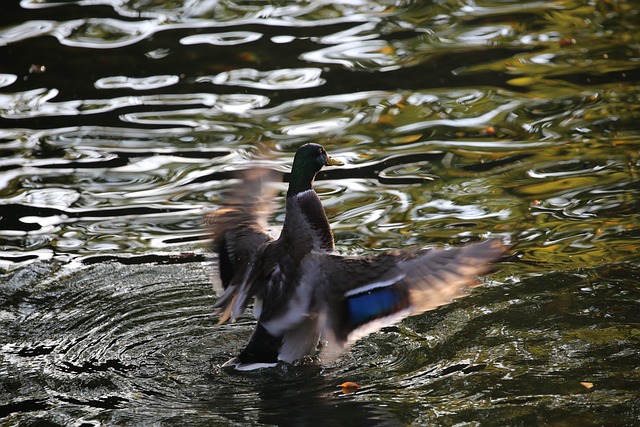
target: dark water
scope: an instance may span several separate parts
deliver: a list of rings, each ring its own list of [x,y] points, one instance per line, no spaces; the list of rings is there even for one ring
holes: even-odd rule
[[[640,2],[614,1],[342,1],[336,2],[184,1],[12,1],[3,2],[0,24],[0,425],[259,425],[640,425],[640,47]],[[298,145],[310,141],[321,143],[347,166],[324,172],[316,185],[334,227],[339,253],[361,253],[411,245],[460,244],[492,235],[519,241],[516,256],[468,297],[365,338],[335,362],[313,367],[285,367],[248,374],[221,371],[218,366],[244,346],[253,326],[250,317],[219,328],[210,312],[215,296],[210,284],[216,263],[207,254],[202,215],[215,208],[232,184],[231,173],[258,162],[285,172]],[[354,381],[363,387],[355,394],[343,395],[340,383]],[[284,214],[281,202],[272,223],[280,224]]]

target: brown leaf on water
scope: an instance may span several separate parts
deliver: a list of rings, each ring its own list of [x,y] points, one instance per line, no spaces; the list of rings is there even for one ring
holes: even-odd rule
[[[414,142],[420,139],[423,135],[424,134],[413,134],[411,135],[406,135],[393,138],[392,138],[391,142],[395,144],[401,144]]]
[[[258,64],[262,62],[260,58],[256,53],[250,52],[240,52],[237,56],[240,60],[245,62],[254,64]]]
[[[343,394],[351,394],[356,392],[361,386],[358,384],[354,382],[344,382],[339,386],[343,388],[342,389]]]
[[[484,134],[489,135],[495,135],[496,132],[494,127],[492,126],[488,126],[490,127],[485,128],[483,132]]]
[[[594,386],[595,385],[591,382],[580,382],[580,383],[584,388],[589,389],[593,388]]]
[[[392,46],[387,45],[377,50],[376,52],[381,53],[386,55],[390,55],[394,54],[395,50],[394,49]]]
[[[378,119],[377,123],[380,124],[391,124],[393,123],[395,119],[393,115],[389,114],[382,114]]]
[[[46,66],[37,64],[31,64],[31,65],[29,68],[29,73],[32,74],[41,74],[45,72],[46,72]]]
[[[506,82],[508,84],[513,86],[522,87],[532,86],[534,84],[539,83],[541,79],[538,77],[530,77],[526,76],[524,77],[520,77],[511,79]]]
[[[560,39],[559,44],[561,48],[568,47],[576,44],[576,42],[575,38],[571,38],[564,38]]]

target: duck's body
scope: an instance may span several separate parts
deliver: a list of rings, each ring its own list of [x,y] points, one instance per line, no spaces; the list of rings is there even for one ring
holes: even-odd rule
[[[390,251],[367,257],[345,257],[333,253],[334,246],[333,235],[320,200],[312,187],[314,177],[323,166],[342,164],[327,155],[324,149],[316,144],[306,144],[297,150],[286,200],[286,217],[280,237],[276,240],[264,231],[265,201],[262,184],[269,172],[255,170],[245,176],[243,186],[225,206],[212,215],[214,248],[219,257],[221,283],[224,289],[215,306],[222,321],[240,316],[251,300],[255,300],[254,313],[258,323],[247,347],[224,365],[244,369],[272,365],[280,361],[290,363],[316,354],[320,337],[327,341],[330,349],[341,350],[359,338],[405,317],[435,308],[465,294],[463,288],[476,285],[475,277],[488,271],[490,264],[505,252],[505,246],[497,240],[446,250],[418,251],[414,250]]]

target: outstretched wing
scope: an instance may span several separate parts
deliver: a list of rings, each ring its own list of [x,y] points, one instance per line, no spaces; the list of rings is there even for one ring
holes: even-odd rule
[[[268,190],[266,184],[277,180],[279,173],[268,169],[258,168],[238,173],[242,181],[225,200],[222,207],[206,217],[205,221],[211,228],[213,239],[213,251],[218,254],[220,276],[223,292],[214,307],[220,317],[220,324],[230,317],[232,308],[234,312],[242,311],[253,296],[247,294],[253,291],[247,282],[251,267],[254,265],[261,247],[273,239],[266,230],[266,220],[271,211],[271,201],[275,192]],[[239,297],[244,303],[240,309],[235,305]]]
[[[329,255],[320,260],[322,280],[317,300],[325,306],[318,308],[324,321],[323,335],[330,343],[340,349],[360,338],[411,315],[415,315],[448,303],[454,299],[466,295],[466,288],[477,285],[476,276],[488,273],[492,263],[498,260],[508,248],[498,239],[475,244],[443,250],[432,250],[424,252],[387,252],[371,257],[344,257]]]

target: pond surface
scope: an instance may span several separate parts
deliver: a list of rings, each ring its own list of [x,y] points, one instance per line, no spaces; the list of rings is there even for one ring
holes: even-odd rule
[[[369,0],[289,2],[243,1],[14,0],[3,3],[0,31],[0,425],[338,425],[640,425],[640,24],[638,1],[401,1]],[[470,296],[367,337],[335,361],[310,368],[286,366],[247,374],[220,370],[219,366],[244,347],[254,324],[248,316],[231,325],[217,326],[211,310],[216,297],[210,282],[217,262],[208,252],[202,215],[216,208],[234,183],[232,173],[258,163],[287,173],[296,148],[307,141],[320,143],[346,166],[322,172],[316,186],[335,230],[337,252],[358,254],[400,247],[462,244],[495,235],[517,243],[516,255]],[[284,182],[276,200],[275,227],[283,221]],[[363,386],[354,394],[343,394],[339,385],[350,380]]]

